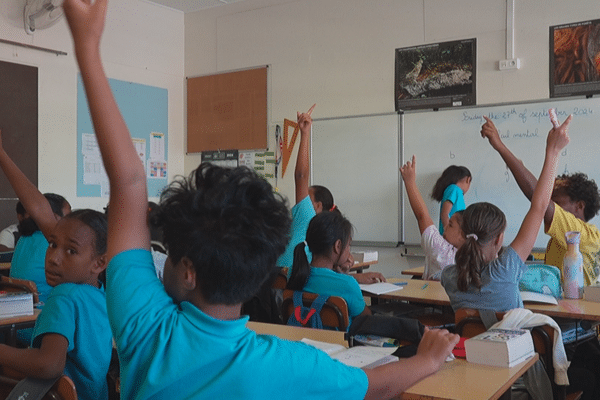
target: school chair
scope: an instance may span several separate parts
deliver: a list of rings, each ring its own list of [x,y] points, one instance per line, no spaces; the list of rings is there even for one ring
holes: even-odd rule
[[[566,386],[558,385],[554,382],[553,351],[553,343],[555,331],[547,325],[533,327],[531,333],[535,349],[543,363],[551,383],[554,397],[555,400],[576,400],[580,399],[583,393],[582,391],[575,392],[570,394],[566,394]],[[486,331],[485,325],[480,317],[478,310],[469,308],[461,308],[455,312],[455,332],[462,337],[470,338]],[[498,320],[502,319],[504,313],[497,311],[496,316]]]
[[[284,268],[279,269],[279,270],[273,282],[272,287],[274,289],[279,289],[283,290],[286,288],[287,282],[287,275],[288,269],[284,267]]]
[[[77,400],[77,394],[75,386],[72,380],[67,375],[62,375],[49,389],[41,399],[44,400]],[[13,370],[3,368],[0,373],[0,398],[6,398],[17,384],[25,377]]]
[[[349,315],[347,303],[342,297],[334,296],[331,295],[321,310],[320,316],[324,327],[329,327],[336,328],[340,331],[346,331],[349,325]],[[289,289],[283,290],[282,314],[282,318],[285,323],[294,312],[294,308],[293,297],[294,291]],[[307,292],[302,292],[302,299],[305,307],[310,307],[311,303],[320,295]]]

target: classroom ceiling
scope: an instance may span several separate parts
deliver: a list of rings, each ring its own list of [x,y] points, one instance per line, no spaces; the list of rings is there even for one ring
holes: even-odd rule
[[[182,11],[185,13],[194,12],[204,9],[225,5],[232,3],[238,2],[244,0],[148,0],[151,2],[165,6],[174,9]]]

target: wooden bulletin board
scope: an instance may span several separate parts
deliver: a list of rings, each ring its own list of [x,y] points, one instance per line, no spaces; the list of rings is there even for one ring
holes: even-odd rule
[[[37,186],[38,180],[38,68],[36,67],[0,61],[0,128],[2,132],[2,141],[7,153],[33,184]],[[16,222],[15,205],[17,201],[16,195],[4,174],[0,170],[0,230],[11,224]]]
[[[267,67],[192,78],[187,78],[187,152],[192,153],[206,151],[216,151],[226,149],[239,149],[243,150],[267,148]]]

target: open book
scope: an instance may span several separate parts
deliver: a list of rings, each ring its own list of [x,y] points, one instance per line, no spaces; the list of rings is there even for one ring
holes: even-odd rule
[[[392,347],[355,346],[351,348],[347,348],[342,345],[327,343],[304,338],[302,342],[317,348],[323,351],[333,358],[347,365],[362,368],[370,369],[392,362],[397,361],[398,357],[391,355],[398,348]]]

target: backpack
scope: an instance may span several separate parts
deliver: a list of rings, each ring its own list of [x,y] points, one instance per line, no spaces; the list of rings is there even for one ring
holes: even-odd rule
[[[295,291],[293,294],[293,299],[294,311],[287,321],[287,325],[296,326],[308,327],[312,328],[323,329],[323,325],[320,313],[323,306],[329,298],[329,296],[319,295],[312,303],[309,308],[303,305],[303,292],[299,291]]]
[[[519,281],[519,290],[522,291],[536,292],[554,296],[556,298],[562,298],[561,274],[559,269],[554,266],[543,264],[530,264]]]

